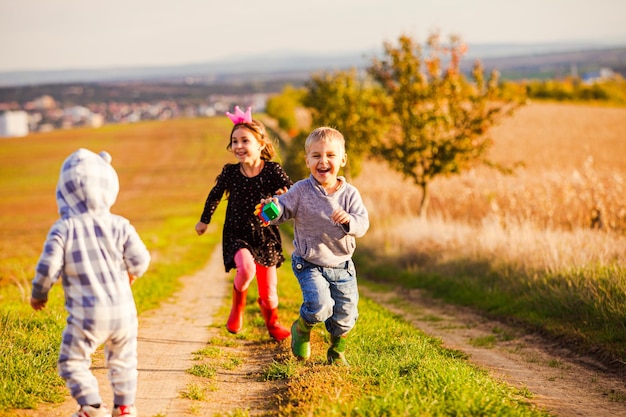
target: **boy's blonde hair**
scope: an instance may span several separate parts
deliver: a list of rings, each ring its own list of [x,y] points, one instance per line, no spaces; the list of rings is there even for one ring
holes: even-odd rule
[[[343,135],[337,130],[331,127],[324,126],[317,128],[310,133],[305,142],[305,153],[308,154],[311,146],[315,143],[320,142],[331,142],[335,141],[339,143],[343,152],[345,153],[345,140]]]

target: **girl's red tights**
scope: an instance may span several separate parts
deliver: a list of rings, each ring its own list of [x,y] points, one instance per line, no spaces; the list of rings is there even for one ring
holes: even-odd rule
[[[253,256],[248,249],[241,249],[236,253],[234,258],[237,270],[234,280],[234,286],[239,291],[243,291],[247,290],[256,273],[259,297],[266,308],[271,309],[278,307],[277,282],[277,277],[276,266],[266,267],[256,263]]]

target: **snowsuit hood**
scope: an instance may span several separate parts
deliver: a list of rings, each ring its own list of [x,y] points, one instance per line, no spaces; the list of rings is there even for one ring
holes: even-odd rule
[[[96,215],[108,212],[116,200],[119,190],[119,182],[117,174],[110,162],[112,158],[107,152],[103,151],[97,154],[81,147],[67,158],[62,165],[56,192],[56,199],[61,218],[66,218],[88,213]]]

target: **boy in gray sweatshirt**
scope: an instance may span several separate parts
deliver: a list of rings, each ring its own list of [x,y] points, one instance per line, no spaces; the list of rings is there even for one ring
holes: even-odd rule
[[[346,164],[345,141],[343,135],[335,129],[328,127],[321,127],[314,130],[308,137],[305,144],[306,164],[311,173],[309,178],[299,181],[286,193],[271,199],[262,200],[262,205],[273,201],[278,207],[278,216],[270,224],[279,224],[290,219],[294,220],[294,251],[292,255],[292,268],[302,290],[303,300],[300,310],[300,317],[293,324],[291,330],[292,335],[291,348],[294,355],[302,360],[310,357],[310,331],[315,324],[323,322],[330,335],[331,344],[326,356],[330,364],[349,365],[345,358],[346,336],[354,326],[358,316],[357,306],[359,297],[357,285],[356,272],[352,258],[356,245],[356,238],[362,237],[369,228],[368,214],[358,190],[337,173]]]

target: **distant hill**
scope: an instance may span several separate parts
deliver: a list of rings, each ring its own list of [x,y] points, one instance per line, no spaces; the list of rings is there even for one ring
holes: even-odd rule
[[[227,84],[259,81],[268,82],[279,79],[306,80],[315,72],[352,68],[363,68],[368,66],[372,58],[382,56],[382,51],[367,51],[361,53],[316,55],[284,52],[279,55],[265,55],[178,66],[113,68],[41,71],[22,71],[0,72],[0,87],[31,86],[46,84],[73,83],[130,82],[165,82],[195,84]],[[598,45],[550,44],[541,45],[475,45],[470,47],[470,53],[464,60],[465,69],[469,70],[475,60],[480,60],[488,70],[497,68],[505,79],[538,78],[551,78],[567,74],[574,69],[581,73],[587,71],[596,71],[602,67],[610,67],[614,71],[626,76],[626,45],[609,47]]]
[[[486,69],[496,69],[500,71],[503,79],[549,79],[561,77],[575,72],[581,77],[584,73],[597,71],[601,68],[608,67],[626,78],[626,45],[625,47],[596,50],[586,50],[535,54],[520,56],[513,56],[491,57],[480,60]]]
[[[336,69],[366,66],[368,62],[365,54],[356,53],[349,55],[315,55],[289,54],[269,56],[258,56],[187,65],[155,67],[141,67],[40,71],[22,71],[0,72],[0,87],[27,85],[64,83],[121,82],[133,81],[152,82],[190,82],[208,84],[230,83],[255,79],[270,80],[274,78],[308,78],[312,72],[329,69]]]

